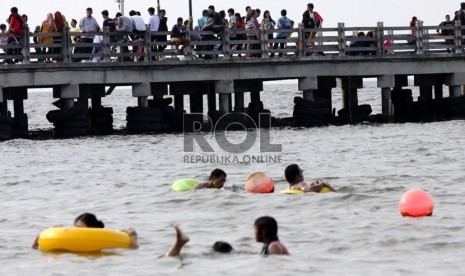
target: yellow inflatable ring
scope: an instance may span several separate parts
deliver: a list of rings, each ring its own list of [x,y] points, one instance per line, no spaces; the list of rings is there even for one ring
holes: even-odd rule
[[[58,227],[56,228],[50,228],[44,231],[40,234],[38,242],[40,250],[45,251],[64,251],[80,253],[81,252],[97,252],[106,248],[131,248],[131,239],[128,234],[122,231],[97,228],[67,227]]]
[[[286,189],[285,190],[281,190],[281,193],[284,194],[302,194],[306,193],[302,190],[298,190]]]

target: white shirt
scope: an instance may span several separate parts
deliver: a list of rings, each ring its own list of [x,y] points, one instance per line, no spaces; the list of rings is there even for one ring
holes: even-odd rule
[[[149,20],[150,28],[151,31],[154,32],[158,31],[160,22],[160,20],[159,16],[155,15],[151,15]]]
[[[142,17],[137,15],[133,15],[135,16],[131,16],[131,19],[136,30],[139,31],[144,31],[146,30],[146,26],[144,21]]]

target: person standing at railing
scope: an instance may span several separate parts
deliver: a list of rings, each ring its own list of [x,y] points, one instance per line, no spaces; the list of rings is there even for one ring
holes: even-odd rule
[[[6,53],[6,51],[3,47],[7,45],[8,45],[8,37],[6,31],[6,25],[4,24],[0,24],[0,35],[4,35],[5,36],[0,36],[0,48],[2,48],[3,52]],[[3,62],[0,63],[1,64],[3,64]]]
[[[235,15],[235,12],[233,8],[229,8],[227,12],[229,17],[228,25],[230,36],[230,40],[234,41],[235,40],[237,39],[237,33],[236,35],[237,27],[237,19]],[[237,45],[233,45],[232,44],[231,49],[237,49]]]
[[[251,52],[253,48],[253,44],[251,44],[251,42],[256,40],[257,38],[255,32],[252,33],[252,31],[255,31],[253,14],[254,16],[255,12],[255,11],[250,8],[245,10],[247,10],[247,13],[245,19],[245,30],[247,30],[248,31],[247,36],[248,43],[247,44],[247,58],[250,58],[251,56],[250,50]]]
[[[45,35],[45,34],[53,33],[57,32],[57,27],[53,17],[53,13],[47,13],[47,18],[43,21],[39,32],[45,36],[40,37],[39,39],[39,43],[43,45],[42,52],[44,54],[53,54],[53,47],[49,47],[49,45],[53,44],[54,40],[55,39],[51,36]],[[51,61],[51,59],[45,58],[44,61],[46,62]]]
[[[315,11],[314,10],[314,6],[312,3],[308,3],[310,4],[307,4],[307,10],[303,13],[303,17],[302,22],[304,24],[304,28],[307,29],[315,29],[322,28],[323,19],[319,13]],[[312,31],[314,32],[305,33],[305,38],[308,39],[308,38],[313,39],[316,37],[317,33],[316,31]],[[316,46],[314,42],[313,42],[309,44],[312,47]]]
[[[455,12],[454,22],[455,21],[459,21],[461,22],[461,26],[464,26],[465,24],[465,2],[463,2],[459,5],[461,5],[461,9]],[[462,36],[465,35],[465,29],[462,29],[462,33],[461,31]],[[465,40],[462,40],[462,43],[465,43]]]
[[[158,31],[161,32],[168,32],[168,24],[167,26],[168,19],[166,16],[166,12],[164,9],[160,9],[158,13],[160,20],[160,22]],[[157,37],[157,41],[162,42],[167,42],[167,35],[165,34],[163,35],[158,35]],[[162,45],[158,46],[158,51],[161,52],[163,52],[165,48],[166,50],[167,45]],[[164,56],[160,56],[159,58],[160,60],[164,60],[165,58]]]
[[[116,31],[116,26],[115,21],[114,19],[109,17],[109,13],[108,10],[103,10],[101,13],[104,20],[102,25],[104,30],[106,29],[104,28],[108,28],[109,32],[111,33]],[[113,35],[111,35],[110,38],[110,42],[112,43],[116,42],[116,37]]]
[[[291,21],[287,16],[287,10],[283,9],[281,12],[281,18],[279,18],[277,26],[279,30],[287,30],[291,29],[292,25]],[[279,32],[277,36],[277,39],[287,39],[288,37],[288,32]],[[287,43],[283,42],[277,43],[279,42],[275,43],[273,49],[277,49],[279,44],[281,50],[284,49]],[[286,57],[286,53],[279,52],[281,53],[278,54],[281,58],[284,54]],[[272,53],[270,57],[274,57],[274,53]]]
[[[415,46],[414,47],[414,53],[418,52],[417,51],[417,32],[416,25],[417,27],[418,18],[415,16],[413,16],[411,21],[409,25],[411,29],[410,39],[409,37],[408,44]]]
[[[235,16],[237,24],[237,30],[243,31],[244,29],[245,31],[245,23],[240,13],[235,13]],[[246,34],[237,34],[236,36],[236,40],[247,40],[247,38]],[[238,44],[236,49],[241,52],[243,48],[243,44]],[[240,57],[243,55],[239,54],[237,55]]]
[[[272,18],[269,10],[266,10],[264,13],[261,25],[261,27],[262,25],[268,34],[268,39],[273,39],[274,37],[274,35],[272,31],[275,28],[276,24],[276,23]],[[271,48],[273,48],[273,44],[271,42],[269,46]]]
[[[122,13],[118,12],[115,19],[116,24],[116,28],[118,32],[121,32],[121,37],[118,38],[119,42],[123,42],[124,43],[129,41],[129,37],[128,35],[133,32],[134,28],[134,26],[130,18],[122,15]],[[129,53],[129,51],[128,46],[119,46],[119,53]],[[131,57],[121,57],[120,56],[119,61],[131,61]]]
[[[13,44],[17,44],[20,45],[23,38],[23,36],[25,32],[25,27],[24,22],[21,16],[19,15],[17,7],[13,7],[10,9],[11,13],[7,20],[10,26],[9,27],[8,33],[12,34],[13,35],[9,37],[8,42],[9,45]],[[7,51],[7,55],[18,55],[22,53],[21,49],[8,49]],[[9,64],[13,64],[14,63],[12,59],[8,59],[5,61]],[[16,61],[18,61],[22,60],[21,58]]]
[[[79,25],[80,29],[84,34],[82,37],[81,42],[84,43],[93,43],[93,37],[94,39],[93,33],[98,32],[96,31],[100,29],[99,25],[94,17],[92,16],[93,12],[92,7],[91,9],[90,7],[86,9],[86,17],[84,17],[80,20]],[[83,53],[84,54],[88,54],[92,53],[93,47],[91,46],[86,46],[84,47],[76,47],[75,52]],[[82,58],[77,58],[78,61],[82,60]]]
[[[451,20],[450,15],[446,15],[445,17],[445,21],[441,22],[438,26],[437,33],[441,35],[442,36],[453,36],[454,34],[454,29],[445,29],[442,27],[450,27],[454,26],[454,22],[452,21]],[[445,44],[448,45],[453,45],[454,43],[454,39],[445,39]],[[452,46],[451,48],[447,48],[447,52],[450,53],[453,51]]]
[[[73,19],[71,21],[71,25],[70,32],[72,33],[76,33],[80,32],[79,26],[78,28],[77,25],[77,20]],[[71,43],[74,43],[79,42],[80,38],[80,36],[77,36],[73,35],[72,37],[71,35]]]
[[[160,23],[160,18],[159,16],[155,14],[155,8],[151,7],[149,9],[148,7],[149,19],[149,25],[150,31],[151,33],[156,32],[158,32]],[[158,38],[152,34],[150,35],[151,39],[151,43],[156,42],[156,38]],[[153,52],[157,52],[157,46],[153,45],[152,44],[151,51]],[[153,60],[158,60],[158,56],[152,56]]]
[[[65,16],[60,13],[62,12],[57,11],[54,15],[54,20],[57,30],[57,32],[62,33],[63,29],[68,28],[68,23],[66,20]],[[62,35],[53,37],[55,45],[56,44],[62,44]],[[56,47],[52,49],[54,54],[61,54],[61,45],[58,47]],[[63,60],[60,58],[57,59],[58,63],[59,62]]]

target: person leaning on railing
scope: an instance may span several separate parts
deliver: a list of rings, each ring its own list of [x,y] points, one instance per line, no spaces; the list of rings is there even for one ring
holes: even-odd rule
[[[174,45],[175,49],[175,52],[179,54],[184,52],[187,47],[189,47],[190,41],[190,39],[186,37],[186,27],[183,23],[183,19],[184,18],[180,17],[177,19],[177,23],[173,26],[172,30],[171,41]],[[183,45],[179,51],[179,46],[182,42]]]
[[[20,44],[22,40],[22,38],[25,32],[25,25],[23,20],[21,16],[19,15],[18,10],[15,6],[10,9],[11,13],[7,20],[10,26],[7,32],[13,35],[8,38],[8,44]],[[21,53],[21,49],[16,48],[11,50],[11,48],[7,50],[7,55],[20,55]],[[12,64],[15,62],[11,59],[7,59],[5,63]],[[22,60],[21,58],[17,60],[15,61],[18,61]]]

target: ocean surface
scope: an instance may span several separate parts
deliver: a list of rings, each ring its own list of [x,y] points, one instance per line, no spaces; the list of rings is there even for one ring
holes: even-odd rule
[[[274,128],[270,134],[272,144],[282,144],[281,163],[237,164],[184,163],[183,134],[141,135],[116,134],[111,136],[59,139],[50,139],[51,127],[44,115],[53,108],[51,91],[30,91],[25,110],[29,115],[30,129],[41,138],[11,140],[0,143],[0,211],[0,275],[310,275],[463,275],[465,252],[465,165],[464,154],[465,120],[427,123],[385,124],[366,124],[312,128]],[[82,256],[74,254],[52,254],[30,249],[35,236],[48,227],[59,225],[71,226],[75,217],[83,212],[93,212],[111,229],[136,228],[140,238],[140,248],[136,250],[113,250],[97,256]],[[303,168],[307,180],[320,177],[331,183],[339,192],[326,194],[286,195],[281,194],[251,195],[243,192],[243,185],[250,172],[264,171],[274,178],[277,192],[287,187],[284,177],[284,167],[295,162]],[[279,223],[279,238],[287,247],[292,256],[274,256],[266,258],[259,255],[261,245],[254,240],[253,220],[264,215],[274,216]],[[294,96],[300,96],[295,82],[266,83],[262,96],[265,106],[277,117],[291,117]],[[404,218],[399,213],[398,204],[403,192],[416,187],[424,189],[433,197],[435,205],[433,216],[422,218]],[[170,192],[171,182],[186,177],[204,180],[215,167],[223,168],[229,174],[223,191]],[[119,89],[103,100],[103,104],[114,108],[115,129],[124,128],[126,106],[138,104],[127,89]],[[178,224],[190,238],[180,258],[168,258],[163,256],[175,239],[173,224]],[[380,92],[375,83],[368,81],[359,93],[359,102],[371,104],[375,113],[381,113]],[[221,255],[212,253],[211,246],[217,240],[228,241],[236,250],[235,254]],[[333,89],[334,107],[341,108],[341,92]],[[244,132],[227,132],[230,140],[239,141],[244,137]],[[260,154],[258,141],[246,154]],[[215,143],[213,135],[207,135],[207,142]]]

